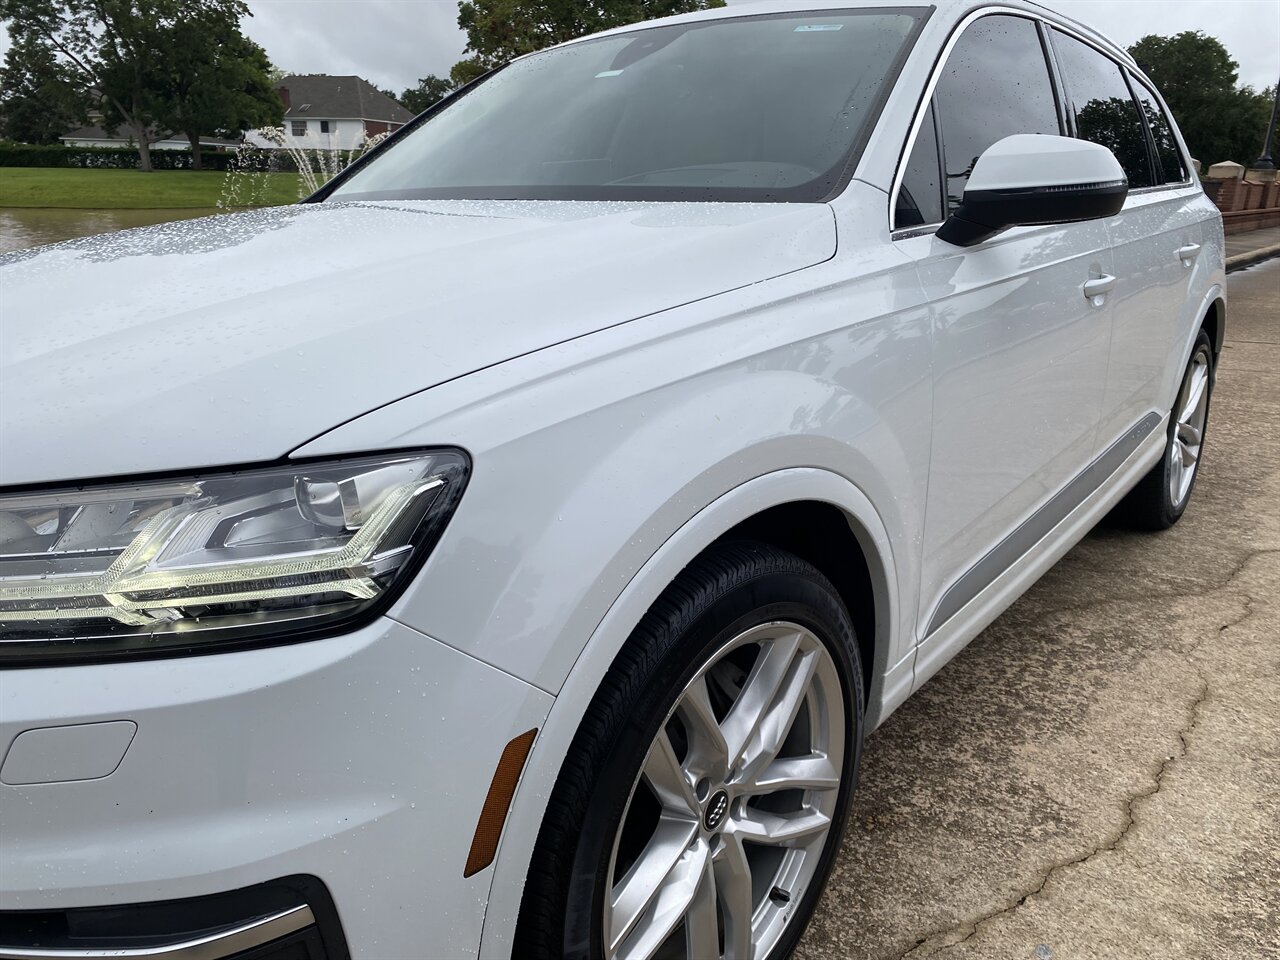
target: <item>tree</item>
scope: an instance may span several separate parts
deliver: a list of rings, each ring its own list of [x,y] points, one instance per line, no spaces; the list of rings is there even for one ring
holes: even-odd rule
[[[199,9],[174,24],[166,87],[159,96],[155,113],[157,122],[188,137],[192,153],[192,169],[201,169],[200,136],[206,134],[234,137],[245,129],[280,125],[284,108],[271,80],[271,66],[264,50],[241,33],[238,17],[228,17],[218,9]]]
[[[468,37],[466,51],[470,56],[458,62],[451,71],[453,86],[460,86],[515,57],[592,33],[649,19],[723,6],[725,0],[460,0],[458,22]]]
[[[1126,172],[1146,170],[1148,162],[1146,144],[1140,115],[1131,98],[1112,97],[1107,99],[1093,99],[1080,109],[1076,117],[1077,127],[1081,137],[1110,149]]]
[[[103,125],[109,130],[125,126],[139,149],[141,170],[151,171],[150,144],[166,135],[157,126],[179,57],[174,45],[179,35],[177,25],[181,19],[212,14],[236,21],[249,12],[242,0],[0,0],[0,20],[8,20],[12,31],[43,45],[58,61],[75,73],[103,113]]]
[[[88,102],[72,71],[58,61],[57,57],[36,38],[19,34],[11,37],[12,44],[6,54],[4,66],[0,73],[0,137],[27,143],[54,144],[73,126],[86,120]]]
[[[414,114],[418,114],[424,111],[442,99],[455,89],[455,84],[449,79],[432,75],[419,80],[416,87],[407,89],[396,99]]]
[[[1130,53],[1159,89],[1173,114],[1192,154],[1206,165],[1228,159],[1248,164],[1260,151],[1273,100],[1273,92],[1258,93],[1248,86],[1237,86],[1238,66],[1220,41],[1199,31],[1186,31],[1171,37],[1146,35],[1128,49]]]

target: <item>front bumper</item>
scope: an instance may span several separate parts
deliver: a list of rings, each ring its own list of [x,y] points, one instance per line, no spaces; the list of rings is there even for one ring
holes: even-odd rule
[[[114,772],[92,779],[0,784],[0,911],[56,910],[206,897],[294,876],[316,877],[332,897],[351,957],[385,960],[431,956],[466,957],[476,953],[492,869],[464,880],[462,871],[481,806],[503,747],[513,736],[541,725],[551,705],[550,695],[397,623],[385,619],[345,636],[275,648],[164,660],[0,672],[0,749],[6,753],[24,731],[125,721],[138,728]],[[78,757],[87,773],[101,772]]]
[[[350,960],[331,898],[318,879],[307,877],[291,877],[237,891],[205,897],[124,905],[33,911],[0,911],[0,960],[246,960]]]

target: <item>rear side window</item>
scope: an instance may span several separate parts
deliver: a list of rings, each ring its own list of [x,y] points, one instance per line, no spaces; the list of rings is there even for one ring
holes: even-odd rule
[[[1077,136],[1109,148],[1120,162],[1132,189],[1154,185],[1143,122],[1119,65],[1088,45],[1053,29],[1053,45],[1063,77],[1068,114],[1073,117]]]
[[[1035,23],[1025,18],[998,15],[979,18],[964,31],[945,64],[937,89],[935,104],[940,121],[946,176],[945,188],[949,212],[958,205],[977,158],[994,143],[1013,134],[1060,134],[1056,104],[1044,52]]]
[[[1146,120],[1154,145],[1160,181],[1164,183],[1180,183],[1187,180],[1187,171],[1170,123],[1158,100],[1148,87],[1140,80],[1132,77],[1134,91]]]
[[[906,164],[895,210],[895,227],[902,228],[938,223],[944,220],[939,153],[935,125],[935,116],[932,102],[927,110],[910,156]]]

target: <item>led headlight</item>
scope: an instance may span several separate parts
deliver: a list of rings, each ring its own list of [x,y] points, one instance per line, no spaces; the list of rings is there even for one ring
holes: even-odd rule
[[[249,642],[281,642],[347,627],[383,608],[432,546],[462,492],[469,466],[459,451],[431,451],[203,475],[199,477],[0,495],[0,659],[25,661],[205,649]]]

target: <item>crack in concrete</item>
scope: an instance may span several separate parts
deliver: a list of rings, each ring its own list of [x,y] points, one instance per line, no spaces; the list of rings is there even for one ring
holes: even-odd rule
[[[1151,786],[1127,797],[1124,803],[1124,823],[1111,837],[1094,845],[1086,852],[1049,866],[1041,873],[1039,883],[1031,890],[973,920],[931,933],[920,939],[902,955],[901,959],[934,957],[957,948],[977,936],[983,926],[1022,907],[1028,900],[1040,894],[1056,874],[1071,867],[1085,863],[1098,855],[1116,850],[1137,821],[1137,805],[1160,792],[1166,772],[1170,765],[1186,757],[1190,749],[1188,737],[1199,722],[1201,709],[1209,695],[1209,681],[1198,668],[1196,673],[1200,680],[1200,690],[1189,705],[1187,721],[1178,731],[1180,751],[1162,760],[1153,772]],[[1252,613],[1252,598],[1246,604],[1246,612],[1238,619],[1221,627],[1219,633],[1246,620]],[[929,948],[930,942],[964,930],[964,935],[956,940]]]
[[[1019,909],[1030,899],[1042,893],[1052,878],[1061,871],[1087,862],[1098,855],[1116,850],[1136,823],[1136,806],[1161,791],[1166,770],[1171,764],[1186,757],[1190,750],[1189,736],[1199,722],[1201,709],[1209,695],[1209,681],[1202,669],[1193,666],[1200,683],[1199,690],[1187,708],[1187,720],[1178,731],[1180,750],[1174,755],[1163,759],[1153,772],[1151,786],[1124,799],[1124,824],[1109,837],[1080,854],[1049,866],[1042,872],[1038,883],[1034,888],[1001,906],[973,920],[931,933],[919,939],[902,955],[902,959],[934,957],[957,948],[976,937],[984,925]],[[1191,658],[1207,640],[1220,638],[1229,630],[1239,626],[1255,614],[1255,597],[1245,594],[1240,615],[1220,625],[1215,633],[1204,632],[1191,644],[1177,651]],[[1205,597],[1228,588],[1245,570],[1254,559],[1266,555],[1280,555],[1280,549],[1266,548],[1254,551],[1242,558],[1220,584],[1198,594],[1176,594],[1181,597]],[[956,940],[930,947],[931,943],[962,931],[964,935]],[[1106,606],[1113,600],[1087,606]]]
[[[1247,594],[1244,601],[1244,610],[1243,614],[1235,619],[1223,624],[1219,627],[1218,634],[1220,636],[1228,630],[1240,625],[1254,615],[1253,605],[1255,598]],[[1206,638],[1203,637],[1191,646],[1186,652],[1195,652],[1202,644]]]
[[[1043,608],[1037,617],[1042,617],[1065,613],[1072,613],[1105,608],[1118,604],[1130,605],[1159,599],[1204,599],[1230,587],[1254,559],[1265,556],[1280,555],[1280,548],[1269,547],[1256,549],[1246,554],[1234,565],[1226,578],[1220,582],[1203,590],[1195,592],[1176,591],[1160,592],[1148,591],[1140,595],[1103,598],[1090,602]]]

